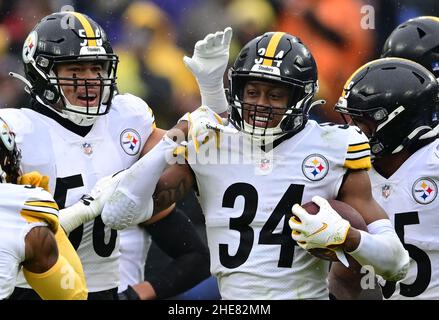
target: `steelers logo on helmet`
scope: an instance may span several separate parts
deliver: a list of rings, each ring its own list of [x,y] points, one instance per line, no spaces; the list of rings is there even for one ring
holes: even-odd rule
[[[37,47],[38,41],[38,35],[36,31],[32,31],[28,36],[25,41],[23,47],[22,54],[22,58],[24,62],[24,63],[28,63],[33,60],[34,55]]]
[[[311,154],[305,158],[302,164],[302,171],[306,178],[312,181],[318,181],[323,179],[327,174],[329,170],[329,164],[327,159],[323,155],[317,154]]]
[[[33,29],[23,44],[22,57],[24,64],[25,82],[29,92],[33,97],[37,97],[42,104],[56,111],[63,117],[80,126],[90,126],[101,116],[109,113],[116,88],[118,57],[113,51],[111,44],[102,27],[89,17],[78,12],[64,11],[51,14],[43,18]],[[67,66],[78,65],[94,70],[89,74],[73,72]]]
[[[133,156],[137,154],[139,152],[141,144],[141,138],[139,134],[136,130],[130,128],[123,131],[120,136],[120,143],[124,151],[129,155]]]
[[[415,201],[421,204],[425,205],[430,203],[435,200],[438,191],[437,186],[437,185],[433,179],[427,177],[423,177],[418,179],[417,179],[413,185],[412,190],[412,194]]]
[[[13,134],[8,125],[0,118],[0,123],[1,129],[0,134],[2,141],[3,145],[10,151],[13,151],[15,144],[15,139]]]

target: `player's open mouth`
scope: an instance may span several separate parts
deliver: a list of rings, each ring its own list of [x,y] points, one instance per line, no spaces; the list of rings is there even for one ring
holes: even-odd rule
[[[97,103],[97,94],[90,94],[88,95],[78,95],[77,98],[82,106],[95,106]]]

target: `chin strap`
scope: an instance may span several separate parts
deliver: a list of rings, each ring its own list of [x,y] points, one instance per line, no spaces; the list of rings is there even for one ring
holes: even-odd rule
[[[31,94],[32,85],[31,84],[25,77],[17,73],[11,72],[9,72],[9,76],[11,76],[13,78],[17,79],[21,81],[25,84],[24,90],[29,94]]]
[[[317,100],[312,103],[311,104],[308,111],[309,111],[316,106],[326,104],[326,100],[320,99],[321,100]]]
[[[65,119],[66,118],[74,123],[79,126],[90,126],[94,124],[97,119],[98,116],[88,116],[75,113],[70,111],[64,110],[63,109],[62,115]]]
[[[439,123],[438,125],[434,127],[434,128],[423,135],[419,137],[419,141],[420,140],[431,138],[435,138],[439,133]]]
[[[96,120],[98,116],[88,116],[79,114],[66,110],[61,112],[57,110],[53,107],[43,102],[42,99],[37,96],[35,96],[38,102],[50,108],[64,118],[65,118],[80,126],[89,126],[93,124]],[[19,74],[13,72],[9,72],[9,75],[13,78],[17,79],[21,81],[25,84],[24,90],[32,96],[32,90],[33,86],[25,77]]]

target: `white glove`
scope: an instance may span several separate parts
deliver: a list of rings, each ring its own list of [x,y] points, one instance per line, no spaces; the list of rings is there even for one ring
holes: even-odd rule
[[[185,64],[191,71],[194,75],[199,86],[201,97],[202,105],[206,105],[219,114],[227,111],[228,105],[224,90],[223,77],[228,64],[230,43],[232,36],[232,28],[228,27],[223,31],[219,31],[214,34],[209,34],[202,40],[197,41],[194,48],[194,53],[191,59],[185,55],[183,59]]]
[[[100,179],[91,191],[89,195],[83,195],[80,200],[71,206],[63,209],[59,211],[59,219],[61,225],[67,234],[69,233],[81,225],[96,218],[101,213],[105,203],[110,198],[123,174],[120,173],[113,177],[109,176]]]
[[[292,230],[292,237],[300,247],[306,250],[317,248],[326,248],[334,251],[341,262],[348,268],[349,264],[343,250],[335,247],[344,243],[351,224],[339,215],[331,206],[327,200],[319,196],[313,196],[312,201],[320,207],[319,212],[315,215],[311,215],[302,207],[298,204],[295,204],[292,209],[293,215],[289,221],[289,225]]]
[[[216,146],[218,149],[220,145],[220,133],[224,133],[233,134],[239,132],[235,129],[227,126],[229,120],[222,118],[207,106],[202,106],[191,113],[187,113],[177,122],[184,121],[188,121],[189,128],[188,131],[188,142],[192,141],[196,152],[199,152],[200,145],[206,145],[210,141],[215,140]]]
[[[315,215],[308,214],[306,210],[296,203],[292,209],[293,215],[290,219],[289,224],[292,230],[292,237],[303,249],[307,250],[315,248],[328,248],[328,246],[334,246],[343,244],[346,238],[350,225],[349,221],[344,219],[332,208],[327,200],[319,196],[313,196],[312,201],[320,207],[319,212]]]

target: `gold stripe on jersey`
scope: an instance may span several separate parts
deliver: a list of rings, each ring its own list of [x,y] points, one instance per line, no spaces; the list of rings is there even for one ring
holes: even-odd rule
[[[361,169],[367,169],[367,170],[371,168],[370,147],[369,143],[365,142],[360,142],[362,143],[350,144],[347,149],[347,153],[344,165],[345,168],[350,169],[356,170]]]
[[[347,152],[350,153],[360,152],[363,151],[370,150],[370,147],[368,143],[366,142],[362,143],[356,144],[349,144]]]
[[[84,29],[86,34],[87,42],[88,46],[97,46],[96,37],[93,29],[90,23],[86,17],[82,14],[77,12],[69,12],[73,15],[78,19]]]
[[[155,129],[156,127],[155,118],[153,110],[148,106],[147,108],[148,108],[147,110],[150,115],[152,119],[152,128]]]
[[[22,209],[19,214],[29,222],[39,222],[43,221],[48,223],[49,227],[53,232],[57,231],[59,225],[58,214],[58,207],[55,201],[26,201]]]
[[[357,159],[351,160],[346,159],[344,165],[345,168],[355,170],[364,169],[369,170],[371,167],[371,161],[370,156],[365,156],[365,157]]]
[[[276,32],[272,37],[269,42],[265,55],[266,57],[268,57],[263,60],[263,65],[270,66],[272,66],[277,47],[282,37],[285,33],[283,32]]]
[[[343,166],[347,169],[357,170],[361,169],[365,169],[368,170],[372,167],[372,163],[370,160],[370,155],[368,155],[363,157],[355,159],[346,159]]]

